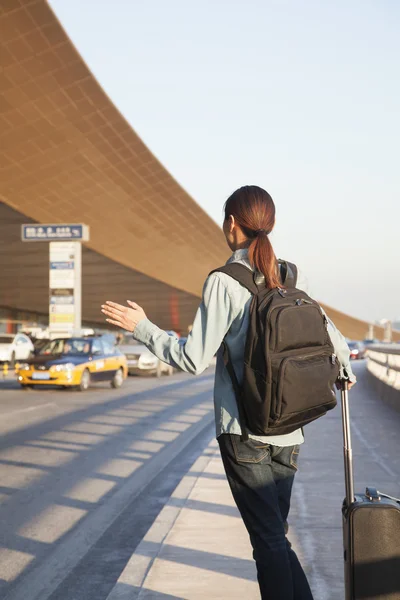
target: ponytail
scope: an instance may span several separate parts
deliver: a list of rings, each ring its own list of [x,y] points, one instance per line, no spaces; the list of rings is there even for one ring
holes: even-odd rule
[[[269,236],[275,224],[275,205],[270,195],[263,189],[257,186],[245,186],[235,191],[228,199],[225,205],[225,219],[232,215],[245,235],[249,240],[248,254],[250,263],[254,269],[264,275],[267,288],[282,287],[278,264]]]
[[[266,286],[270,288],[282,287],[281,279],[279,275],[278,264],[272,245],[268,236],[266,233],[260,233],[252,241],[249,247],[248,252],[249,260],[254,269],[263,274],[265,278]]]

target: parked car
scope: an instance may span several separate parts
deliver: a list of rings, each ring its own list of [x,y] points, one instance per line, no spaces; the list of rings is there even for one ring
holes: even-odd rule
[[[20,365],[17,375],[21,387],[25,388],[37,386],[53,386],[74,388],[83,391],[87,390],[92,382],[109,381],[113,388],[119,388],[123,383],[127,375],[127,362],[123,353],[106,339],[99,337],[72,337],[54,339],[49,341],[40,349],[36,355]]]
[[[0,334],[0,362],[7,362],[13,367],[17,361],[27,360],[34,350],[34,345],[26,334],[18,333],[16,334]]]
[[[360,342],[356,341],[349,341],[348,344],[350,351],[350,359],[361,359],[365,358],[366,354],[366,348],[364,344]]]
[[[159,377],[164,374],[173,375],[174,371],[173,367],[163,362],[148,350],[146,346],[134,340],[131,335],[126,335],[122,338],[118,348],[125,354],[127,362],[127,367],[129,374],[135,375],[146,374],[146,373],[155,375]]]

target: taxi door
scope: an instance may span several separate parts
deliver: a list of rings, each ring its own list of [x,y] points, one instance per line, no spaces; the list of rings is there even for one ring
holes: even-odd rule
[[[91,353],[92,357],[90,369],[91,377],[92,381],[100,381],[108,378],[106,371],[106,358],[104,354],[104,350],[103,345],[101,339],[94,339],[92,345]]]
[[[107,371],[107,379],[112,379],[116,372],[121,366],[121,356],[118,356],[113,345],[106,340],[103,340],[103,344],[105,360],[105,368]]]

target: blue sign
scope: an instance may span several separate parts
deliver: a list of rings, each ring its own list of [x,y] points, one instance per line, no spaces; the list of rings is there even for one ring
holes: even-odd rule
[[[64,262],[50,262],[50,269],[58,269],[65,270],[74,269],[74,261],[66,261]]]
[[[50,296],[50,304],[53,305],[70,305],[74,304],[74,297],[75,296],[72,295],[68,296]]]
[[[88,227],[82,224],[54,224],[46,225],[31,224],[27,225],[22,225],[22,241],[88,241]]]

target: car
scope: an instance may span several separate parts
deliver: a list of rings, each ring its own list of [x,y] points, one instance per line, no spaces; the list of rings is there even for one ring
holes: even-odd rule
[[[55,386],[76,389],[83,391],[87,390],[93,382],[110,381],[112,388],[119,388],[127,376],[127,363],[126,358],[119,348],[112,344],[106,339],[99,337],[85,337],[57,338],[49,341],[40,349],[36,355],[20,365],[17,374],[18,380],[22,388],[30,388],[38,386]]]
[[[15,363],[22,360],[26,360],[30,357],[34,350],[34,345],[27,335],[20,333],[15,334],[0,334],[0,362],[7,363],[14,367]]]
[[[148,374],[152,374],[158,377],[164,374],[173,375],[175,369],[170,365],[166,364],[148,350],[146,346],[135,340],[132,336],[127,334],[122,337],[118,347],[126,356],[128,372],[132,375]]]
[[[349,341],[348,344],[350,351],[350,359],[354,360],[358,359],[362,359],[365,358],[366,354],[366,349],[364,344],[358,341]]]
[[[362,343],[365,345],[363,346],[368,346],[376,344],[380,343],[379,342],[379,340],[375,338],[365,338]]]

